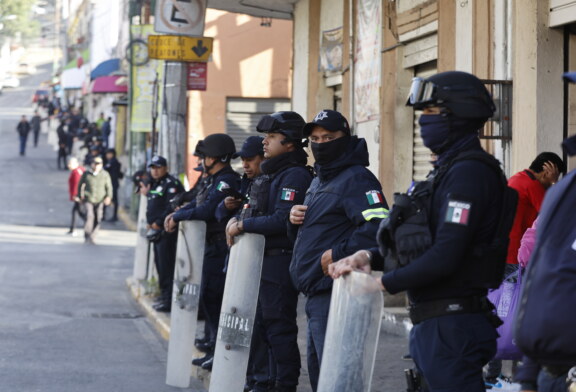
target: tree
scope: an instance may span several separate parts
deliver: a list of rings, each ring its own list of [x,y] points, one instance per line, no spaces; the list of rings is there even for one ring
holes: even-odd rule
[[[32,17],[33,15],[32,8],[36,1],[37,0],[0,0],[0,23],[2,23],[4,29],[0,30],[0,35],[4,37],[16,37],[20,35],[23,38],[28,38],[37,35],[39,30],[39,23]]]

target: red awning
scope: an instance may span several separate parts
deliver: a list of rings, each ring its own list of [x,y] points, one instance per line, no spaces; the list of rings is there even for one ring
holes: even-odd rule
[[[121,84],[119,85],[116,83],[121,76],[102,76],[93,80],[90,91],[92,93],[127,93],[129,87],[125,84]]]

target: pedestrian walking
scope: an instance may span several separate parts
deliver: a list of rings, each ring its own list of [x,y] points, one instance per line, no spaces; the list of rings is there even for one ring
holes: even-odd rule
[[[111,134],[111,123],[112,119],[113,118],[109,117],[101,124],[101,135],[103,139],[103,144],[105,148],[109,148],[109,138]]]
[[[495,313],[494,307],[486,297],[488,289],[498,287],[502,279],[507,248],[507,241],[516,208],[517,193],[508,187],[498,161],[482,149],[478,132],[495,110],[495,106],[484,84],[473,75],[463,72],[443,72],[426,79],[414,78],[408,104],[423,112],[419,120],[423,142],[438,158],[427,181],[416,183],[408,194],[395,195],[395,203],[379,231],[379,242],[382,254],[377,249],[360,251],[330,267],[332,277],[336,278],[354,269],[371,271],[371,264],[383,268],[385,261],[389,271],[376,280],[382,289],[392,294],[407,290],[410,303],[409,312],[413,327],[410,333],[410,353],[425,382],[424,390],[432,392],[485,392],[482,368],[496,354],[496,327],[502,323]],[[390,267],[393,260],[398,260],[402,267]]]
[[[73,204],[71,215],[70,229],[66,234],[73,236],[76,236],[75,230],[76,224],[75,226],[76,214],[83,220],[86,221],[86,211],[78,196],[78,185],[82,176],[85,171],[84,167],[79,165],[78,159],[72,156],[68,161],[68,168],[70,172],[68,180],[69,199]]]
[[[311,170],[307,167],[307,154],[303,151],[302,130],[305,122],[299,114],[289,111],[263,116],[256,127],[257,131],[265,134],[263,146],[265,160],[261,165],[262,175],[253,179],[248,192],[248,201],[238,218],[232,218],[227,225],[227,235],[232,239],[243,232],[261,234],[265,236],[265,244],[256,317],[256,322],[261,333],[259,339],[263,340],[272,352],[274,369],[276,374],[275,391],[289,392],[296,391],[301,365],[297,337],[298,328],[296,323],[298,294],[290,278],[289,267],[292,255],[292,245],[287,233],[287,222],[290,211],[293,205],[302,203],[312,178]],[[255,384],[253,391],[267,391],[269,386]]]
[[[290,266],[290,273],[297,289],[307,295],[306,314],[308,322],[307,339],[307,351],[308,371],[312,388],[316,392],[324,345],[332,287],[332,279],[327,275],[328,267],[334,260],[338,260],[365,248],[374,246],[379,221],[387,216],[388,206],[382,192],[381,185],[375,176],[367,168],[369,164],[368,150],[365,139],[352,136],[348,122],[338,111],[322,110],[303,128],[303,136],[308,137],[315,160],[315,169],[318,176],[312,182],[303,203],[291,207],[289,233],[295,240],[294,251]]]
[[[149,230],[149,238],[153,243],[155,267],[158,273],[158,279],[160,294],[153,305],[154,309],[161,312],[169,312],[171,308],[173,283],[178,232],[164,232],[164,221],[167,215],[172,212],[171,202],[177,195],[183,193],[184,189],[179,180],[168,173],[168,162],[164,157],[154,156],[148,165],[151,179],[148,183],[141,185],[141,194],[146,195],[148,201],[147,206],[146,217]]]
[[[56,129],[58,141],[57,162],[57,166],[59,170],[61,169],[65,170],[67,165],[66,164],[66,160],[68,153],[67,144],[68,136],[66,130],[65,131],[66,126],[64,121],[61,121],[60,125]]]
[[[30,125],[33,132],[34,140],[34,147],[37,147],[41,127],[41,123],[43,120],[39,114],[38,115],[38,110],[35,110],[33,116],[30,121]]]
[[[86,218],[84,228],[85,243],[90,244],[95,244],[95,238],[99,230],[103,217],[103,211],[104,205],[110,205],[112,197],[112,184],[109,174],[103,168],[103,161],[101,157],[96,157],[92,162],[91,169],[86,170],[83,174],[78,185],[78,196],[85,207],[86,211]]]
[[[106,149],[104,169],[108,172],[111,178],[113,190],[113,195],[112,199],[113,207],[113,214],[109,221],[114,222],[118,220],[117,213],[118,215],[118,195],[119,181],[123,178],[123,174],[121,170],[121,165],[116,157],[116,153],[115,149]]]
[[[228,251],[225,231],[227,220],[218,223],[216,216],[216,210],[221,201],[226,197],[225,189],[239,190],[240,176],[231,168],[230,163],[232,156],[236,151],[234,143],[231,137],[225,134],[212,134],[199,142],[195,151],[202,159],[202,165],[207,176],[202,182],[195,201],[188,203],[166,218],[165,225],[167,231],[172,232],[176,230],[178,222],[186,220],[200,220],[205,221],[207,226],[200,293],[200,305],[203,309],[206,318],[205,325],[205,337],[209,344],[208,352],[204,357],[195,359],[192,364],[208,369],[212,369],[213,357],[226,276],[224,270],[225,262]]]
[[[20,156],[24,156],[25,154],[26,147],[28,135],[30,131],[31,128],[29,123],[25,115],[22,115],[21,119],[16,128],[17,131],[19,135],[20,147],[19,146]]]

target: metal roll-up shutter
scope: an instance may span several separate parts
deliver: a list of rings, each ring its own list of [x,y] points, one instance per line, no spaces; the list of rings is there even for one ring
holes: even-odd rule
[[[428,148],[424,146],[422,139],[420,136],[420,129],[418,121],[421,113],[421,111],[414,111],[413,156],[413,181],[423,181],[432,168],[431,162],[431,152]],[[436,62],[434,62],[415,68],[415,76],[418,77],[426,78],[437,73]]]
[[[291,104],[289,99],[273,98],[227,98],[226,123],[226,131],[234,140],[237,149],[241,148],[243,142],[248,136],[257,135],[256,126],[263,115],[279,111],[284,111],[291,110]]]

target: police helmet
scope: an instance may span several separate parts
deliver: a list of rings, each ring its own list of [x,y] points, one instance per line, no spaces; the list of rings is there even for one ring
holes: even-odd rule
[[[493,115],[495,111],[495,106],[490,94],[482,82],[475,76],[466,72],[454,71],[449,71],[436,74],[426,79],[415,77],[413,80],[407,105],[412,106],[417,110],[421,110],[428,106],[435,106],[447,108],[454,116],[461,118],[468,118],[487,119]]]
[[[236,151],[235,145],[233,140],[229,135],[220,133],[208,135],[205,139],[198,141],[195,151],[195,154],[203,158],[206,157],[219,158],[224,162],[228,162],[232,156]]]
[[[286,140],[300,146],[302,145],[303,134],[302,130],[306,123],[302,117],[298,113],[291,111],[280,111],[272,114],[263,116],[260,120],[256,128],[258,132],[265,133],[280,133],[286,136]]]

